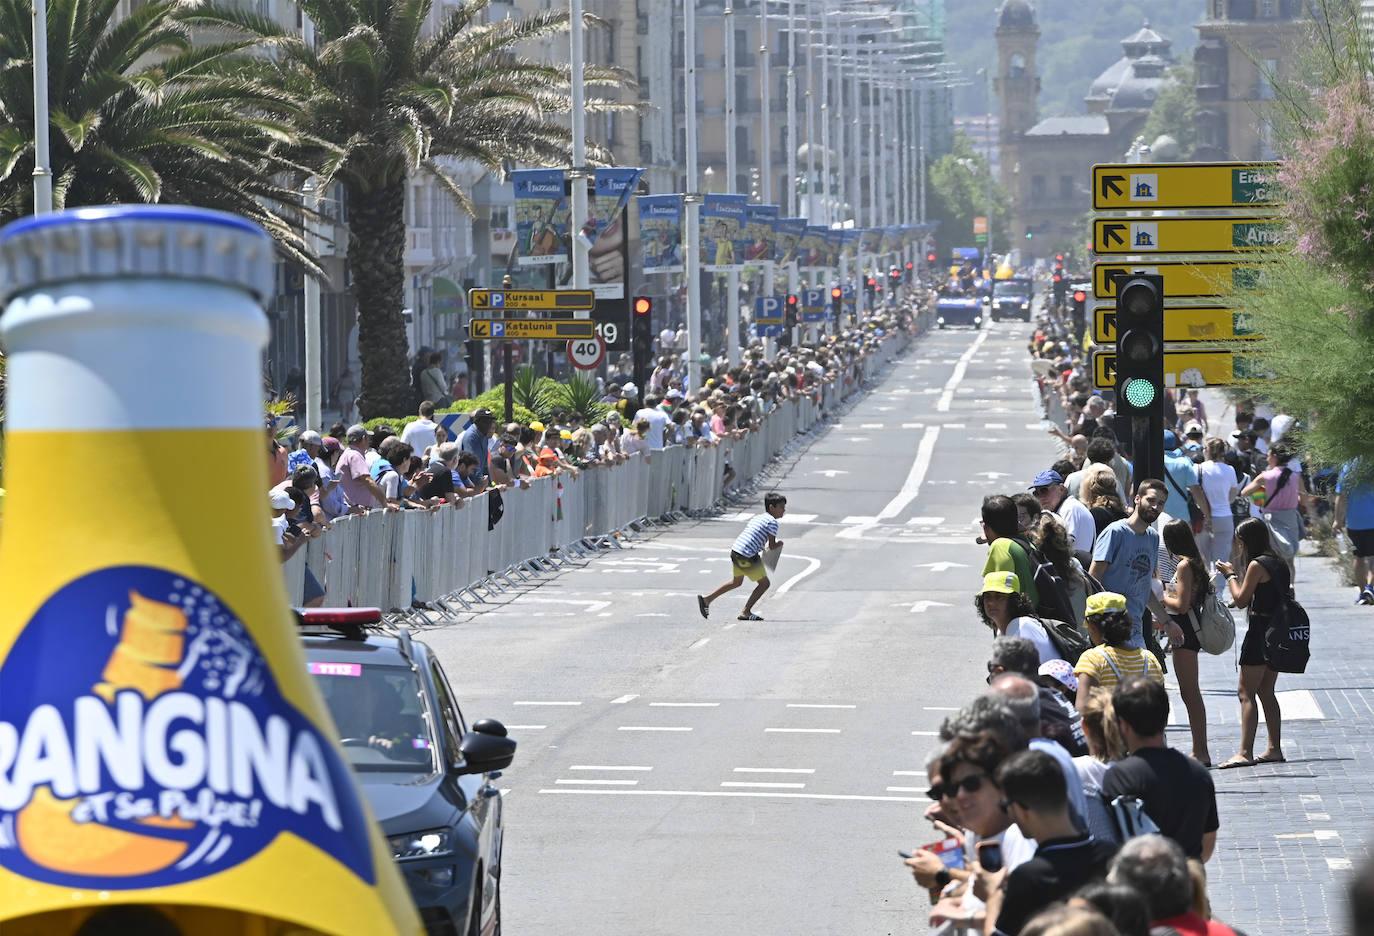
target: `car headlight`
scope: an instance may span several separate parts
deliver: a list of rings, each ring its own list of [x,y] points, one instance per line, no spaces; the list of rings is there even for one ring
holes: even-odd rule
[[[451,829],[432,829],[413,833],[388,837],[394,859],[424,858],[450,854],[452,850],[451,845]]]
[[[1029,302],[1022,302],[1021,305],[1021,309],[1025,310],[1029,308]]]

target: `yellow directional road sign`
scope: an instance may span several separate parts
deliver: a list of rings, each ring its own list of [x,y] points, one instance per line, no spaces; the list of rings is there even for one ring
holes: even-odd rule
[[[557,319],[474,319],[469,322],[469,338],[476,340],[554,340],[591,339],[595,337],[596,321],[589,319],[579,320]]]
[[[1253,288],[1257,282],[1260,265],[1256,263],[1200,262],[1181,261],[1146,264],[1098,263],[1093,265],[1093,288],[1096,299],[1115,299],[1113,275],[1136,272],[1157,273],[1164,277],[1165,298],[1193,298],[1225,295],[1237,289]]]
[[[508,290],[475,288],[469,290],[469,306],[475,311],[525,310],[544,311],[554,310],[589,311],[595,308],[595,293],[590,290]]]
[[[1166,387],[1230,386],[1242,379],[1260,376],[1253,368],[1248,366],[1247,359],[1230,351],[1216,350],[1164,352],[1164,378]],[[1094,386],[1098,389],[1113,389],[1115,385],[1115,351],[1101,350],[1093,353]]]
[[[1166,164],[1106,164],[1093,166],[1092,188],[1095,210],[1144,210],[1241,207],[1260,208],[1276,206],[1278,194],[1275,179],[1279,163],[1271,162],[1245,163],[1223,162],[1218,163]]]
[[[1164,312],[1164,342],[1169,343],[1195,343],[1237,340],[1255,340],[1263,337],[1250,330],[1247,316],[1222,307],[1165,307]],[[1116,310],[1114,305],[1094,306],[1094,341],[1101,343],[1113,343],[1117,340],[1116,321]]]
[[[1094,221],[1093,251],[1100,255],[1166,253],[1228,253],[1257,251],[1275,248],[1280,243],[1283,232],[1283,222],[1270,218],[1220,218],[1206,217],[1141,220],[1119,219],[1098,219]]]

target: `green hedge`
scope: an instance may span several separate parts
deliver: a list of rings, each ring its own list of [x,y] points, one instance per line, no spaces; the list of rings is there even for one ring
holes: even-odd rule
[[[436,417],[441,414],[456,413],[469,414],[479,408],[486,407],[494,413],[498,420],[498,427],[503,422],[504,410],[503,388],[498,387],[481,395],[473,400],[460,400],[449,406],[436,410]],[[399,436],[403,427],[419,418],[417,413],[401,417],[379,417],[365,421],[363,425],[371,432],[383,425],[388,425],[394,428]],[[526,426],[539,419],[538,415],[517,404],[514,407],[514,420]],[[460,431],[465,420],[460,420],[454,428]]]

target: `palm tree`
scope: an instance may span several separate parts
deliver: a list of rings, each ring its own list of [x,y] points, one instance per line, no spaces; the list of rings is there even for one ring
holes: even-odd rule
[[[273,181],[294,169],[281,155],[283,145],[299,139],[291,124],[294,107],[285,92],[254,77],[258,67],[247,53],[254,44],[250,38],[192,43],[192,27],[184,16],[194,5],[186,0],[150,0],[122,19],[117,18],[118,0],[47,0],[51,159],[56,207],[143,202],[191,204],[233,212],[258,221],[298,260],[300,239],[285,207],[299,200]],[[32,0],[0,0],[0,223],[33,212],[31,177],[34,165],[33,60],[31,34]]]
[[[359,406],[364,418],[407,413],[413,406],[403,314],[406,184],[413,173],[428,173],[468,212],[472,203],[447,166],[466,160],[497,173],[505,161],[534,165],[566,165],[571,137],[560,117],[568,112],[570,69],[529,59],[516,51],[522,45],[566,30],[568,14],[551,12],[483,25],[480,17],[489,0],[467,0],[441,16],[437,30],[425,32],[435,0],[299,0],[298,6],[314,25],[314,43],[270,20],[244,10],[205,10],[191,17],[201,23],[238,30],[269,45],[273,54],[263,62],[275,70],[283,87],[303,104],[298,126],[309,136],[334,148],[302,147],[297,161],[314,165],[322,183],[340,182],[347,198],[348,258],[358,319],[358,343],[362,368]],[[584,73],[588,86],[588,112],[621,107],[597,92],[629,84],[621,70],[588,66]],[[592,147],[592,158],[603,162],[605,155]]]

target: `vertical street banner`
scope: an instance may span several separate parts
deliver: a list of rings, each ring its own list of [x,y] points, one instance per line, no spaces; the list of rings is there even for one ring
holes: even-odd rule
[[[826,266],[828,228],[820,226],[808,225],[802,238],[800,266],[804,269],[818,269]]]
[[[749,204],[746,210],[746,239],[748,243],[744,256],[746,263],[761,265],[773,264],[775,257],[776,238],[775,223],[780,215],[780,206],[770,205]]]
[[[853,263],[857,256],[861,237],[861,230],[852,228],[841,231],[841,255],[849,266],[849,270],[852,275],[855,270]]]
[[[625,297],[625,273],[622,255],[626,233],[624,210],[643,173],[643,169],[614,167],[595,169],[593,193],[589,200],[588,217],[577,235],[587,242],[591,285],[598,299],[621,299]]]
[[[842,248],[843,238],[843,231],[836,229],[829,229],[826,234],[826,261],[824,266],[833,269],[838,269]]]
[[[526,266],[569,262],[568,243],[570,217],[570,207],[562,169],[512,170],[517,238],[517,264]]]
[[[866,228],[861,231],[861,248],[862,254],[866,256],[875,255],[880,252],[883,232],[880,228]]]
[[[882,253],[887,254],[895,254],[900,251],[902,242],[901,237],[901,230],[899,226],[890,226],[883,229],[882,246]]]
[[[679,194],[643,195],[638,197],[640,237],[642,254],[642,269],[645,274],[658,273],[681,273],[684,267],[682,257],[683,196]]]
[[[706,194],[700,214],[700,237],[702,269],[707,272],[737,272],[743,269],[743,254],[746,247],[745,234],[745,218],[748,196],[729,194]]]
[[[802,242],[807,227],[805,218],[780,218],[774,223],[777,239],[775,251],[775,265],[788,265],[798,261],[800,257]]]

